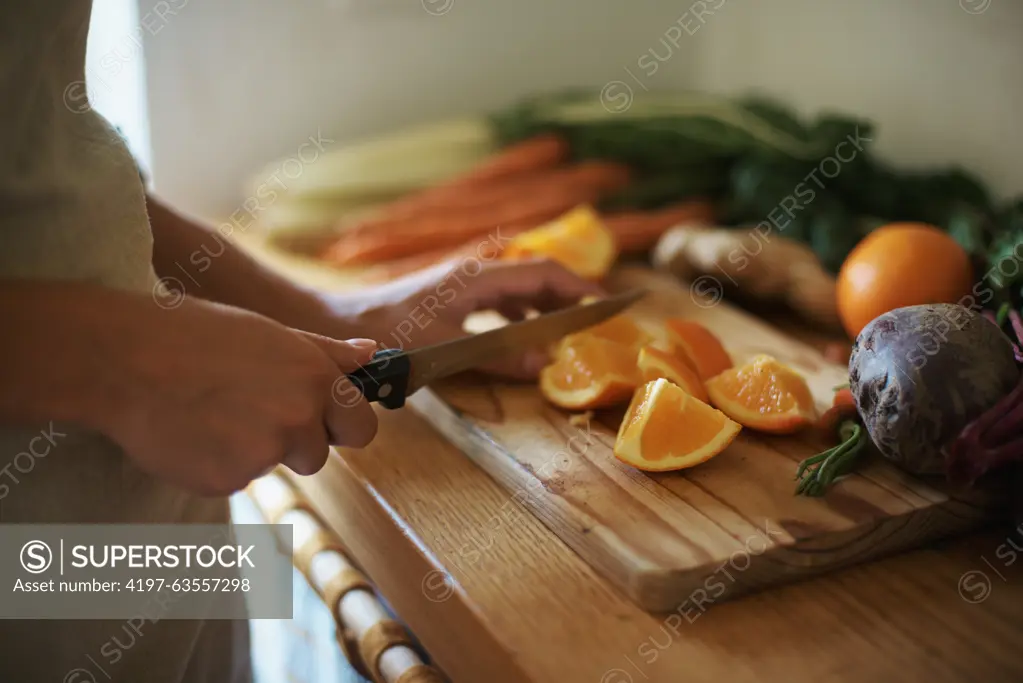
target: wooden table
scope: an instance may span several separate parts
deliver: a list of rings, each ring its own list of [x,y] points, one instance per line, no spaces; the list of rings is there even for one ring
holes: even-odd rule
[[[684,604],[673,614],[652,615],[641,611],[605,582],[518,503],[411,411],[381,412],[379,437],[367,450],[344,452],[316,476],[294,480],[438,663],[456,683],[531,681],[557,683],[738,682],[909,681],[1023,681],[1023,663],[1015,649],[1023,639],[1023,560],[1023,529],[996,529],[970,537],[699,610]],[[256,248],[255,253],[276,268],[316,287],[342,287],[344,279]]]

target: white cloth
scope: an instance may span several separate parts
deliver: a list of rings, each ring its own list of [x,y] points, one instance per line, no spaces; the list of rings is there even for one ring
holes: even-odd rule
[[[78,280],[149,294],[156,280],[151,264],[152,240],[139,172],[124,142],[107,121],[87,108],[83,85],[91,0],[5,0],[0,6],[0,279]],[[118,447],[101,435],[65,424],[0,427],[0,523],[163,523],[186,522],[227,523],[229,515],[226,499],[199,499],[156,480],[135,467]],[[247,622],[241,621],[161,621],[146,626],[127,648],[123,622],[71,621],[0,621],[0,682],[65,681],[83,683],[92,680],[83,674],[67,679],[76,668],[91,672],[96,681],[160,683],[221,683],[248,680]],[[34,437],[49,432],[52,438],[34,441],[36,453],[46,450],[45,457],[22,457]],[[103,652],[119,654],[114,663]],[[2,329],[2,334],[17,334],[17,330]],[[114,637],[121,647],[108,647]]]

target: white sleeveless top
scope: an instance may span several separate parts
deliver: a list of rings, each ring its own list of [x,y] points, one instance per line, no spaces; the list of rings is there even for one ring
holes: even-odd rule
[[[152,243],[143,188],[134,161],[120,136],[101,116],[89,110],[84,87],[85,51],[92,0],[6,0],[0,4],[0,279],[75,280],[149,294],[156,281],[151,263]],[[198,498],[159,482],[135,467],[119,448],[102,436],[64,423],[0,428],[0,523],[37,523],[227,522],[227,500]],[[93,673],[97,680],[163,682],[193,681],[219,683],[247,680],[246,622],[163,621],[149,625],[119,661]],[[0,621],[0,681],[59,681],[76,668],[90,669],[88,656],[101,659],[101,647],[115,635],[124,640],[123,621]],[[44,439],[34,441],[37,458],[24,455],[32,439],[42,434]]]

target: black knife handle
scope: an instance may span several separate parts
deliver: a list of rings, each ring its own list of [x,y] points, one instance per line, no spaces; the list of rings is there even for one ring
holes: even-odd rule
[[[370,362],[346,376],[368,402],[378,402],[389,410],[404,407],[411,371],[411,363],[405,353],[400,349],[383,349],[376,352]]]

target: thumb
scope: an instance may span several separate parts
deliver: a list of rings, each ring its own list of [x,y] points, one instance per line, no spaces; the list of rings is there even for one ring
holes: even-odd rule
[[[376,431],[376,417],[358,387],[346,376],[370,362],[377,349],[377,344],[371,339],[350,339],[343,341],[310,332],[298,331],[338,366],[338,376],[330,386],[330,400],[326,405],[323,420],[331,445],[360,448],[369,443]]]
[[[374,340],[359,338],[342,341],[308,332],[300,332],[305,338],[323,351],[336,365],[340,373],[331,386],[331,401],[327,402],[324,415],[324,422],[330,443],[334,445],[361,448],[370,442],[376,433],[377,425],[376,415],[360,390],[346,376],[370,362],[379,345]]]
[[[352,372],[369,362],[379,347],[378,343],[372,339],[356,338],[342,341],[313,333],[302,331],[296,331],[319,348],[337,365],[338,369],[344,372]]]

